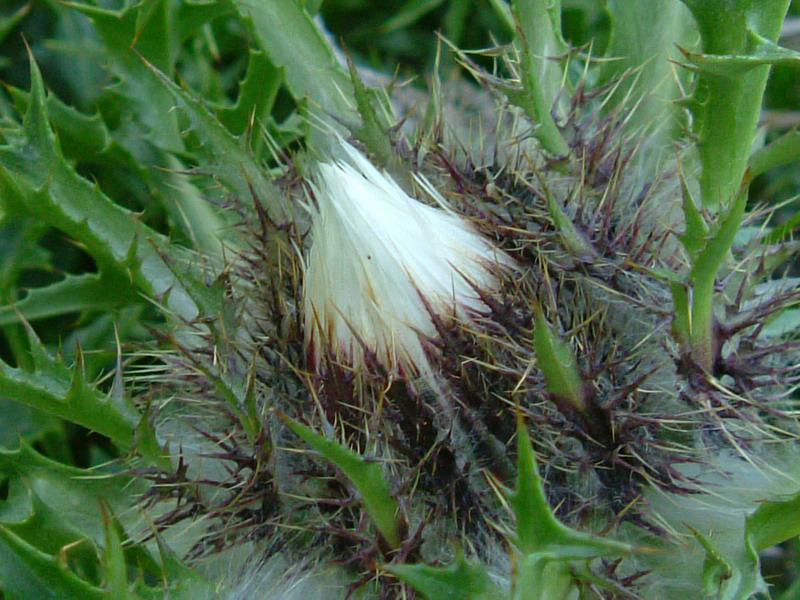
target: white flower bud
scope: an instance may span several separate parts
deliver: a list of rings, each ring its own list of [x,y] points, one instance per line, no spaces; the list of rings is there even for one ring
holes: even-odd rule
[[[474,289],[491,290],[497,286],[497,267],[511,265],[510,259],[475,231],[467,221],[449,210],[428,206],[408,196],[390,176],[379,171],[355,148],[342,141],[341,145],[350,162],[338,161],[319,165],[315,186],[316,207],[312,207],[312,242],[306,265],[304,297],[305,338],[312,368],[318,369],[326,353],[338,362],[357,369],[364,366],[366,347],[391,376],[414,376],[427,371],[426,353],[421,338],[435,338],[437,333],[430,311],[449,323],[454,318],[465,320],[488,310]],[[417,182],[444,208],[444,199],[421,177]]]

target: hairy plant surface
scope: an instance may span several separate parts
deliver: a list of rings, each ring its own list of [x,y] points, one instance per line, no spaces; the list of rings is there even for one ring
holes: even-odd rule
[[[604,31],[599,9],[536,0],[403,4],[382,24],[376,57],[399,31],[409,33],[441,12],[445,38],[407,54],[427,64],[425,89],[368,68],[327,38],[314,1],[141,2],[25,5],[0,17],[0,50],[30,65],[29,83],[8,67],[9,84],[0,99],[0,203],[3,354],[0,378],[0,593],[5,598],[422,598],[439,599],[717,598],[735,600],[769,597],[769,560],[800,533],[797,396],[798,366],[795,217],[752,181],[796,159],[794,132],[766,144],[756,129],[770,68],[794,68],[797,54],[777,44],[788,0],[606,2]],[[345,26],[345,3],[330,2],[321,12],[335,28]],[[788,600],[797,587],[780,581],[772,589]],[[483,31],[463,30],[473,12]],[[479,39],[483,50],[458,49]]]

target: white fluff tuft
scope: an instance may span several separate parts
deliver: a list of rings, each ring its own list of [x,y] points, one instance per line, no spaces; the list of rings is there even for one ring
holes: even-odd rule
[[[375,168],[364,155],[348,144],[341,142],[349,163],[338,161],[319,165],[315,186],[316,208],[312,208],[312,244],[307,261],[304,296],[305,336],[313,367],[318,368],[326,350],[344,364],[357,368],[363,366],[366,346],[391,376],[414,375],[427,371],[426,355],[420,337],[436,337],[436,329],[422,295],[432,311],[447,321],[454,318],[466,320],[487,310],[474,288],[490,291],[497,286],[497,267],[511,265],[510,259],[474,230],[466,220],[449,211],[428,206],[408,196],[391,177]],[[443,207],[444,199],[425,181],[419,178],[423,188]]]

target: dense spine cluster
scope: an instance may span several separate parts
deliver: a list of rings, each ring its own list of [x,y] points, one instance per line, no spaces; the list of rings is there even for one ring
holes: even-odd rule
[[[308,575],[327,563],[343,566],[352,590],[374,589],[380,598],[401,598],[407,589],[377,564],[450,562],[461,543],[502,578],[509,577],[505,546],[511,520],[500,489],[512,485],[516,474],[516,420],[521,414],[533,441],[550,504],[562,521],[583,530],[618,533],[639,543],[669,545],[679,526],[647,500],[655,492],[677,497],[713,497],[730,455],[761,464],[766,441],[794,440],[797,425],[782,391],[793,382],[794,341],[762,335],[765,318],[797,300],[797,291],[775,284],[766,298],[762,292],[768,260],[749,257],[747,247],[735,248],[731,269],[719,278],[728,303],[717,324],[714,374],[703,371],[675,340],[670,275],[681,271],[681,170],[675,161],[653,181],[640,178],[637,142],[624,132],[624,114],[596,115],[562,127],[572,153],[568,160],[543,154],[524,138],[501,144],[475,161],[434,133],[392,140],[394,170],[405,189],[374,168],[349,141],[343,150],[357,168],[322,165],[323,180],[312,183],[298,179],[287,166],[285,193],[290,202],[312,206],[309,215],[278,225],[262,209],[241,215],[251,246],[221,275],[236,332],[210,323],[209,347],[184,347],[179,385],[188,405],[201,400],[203,418],[192,409],[188,424],[203,443],[205,460],[219,460],[221,478],[192,480],[191,469],[178,469],[174,475],[144,474],[158,483],[151,495],[178,501],[155,522],[163,528],[202,514],[210,525],[191,553],[199,555],[250,540],[266,560],[302,561]],[[426,282],[414,283],[414,266],[402,262],[416,248],[397,250],[395,239],[354,239],[384,231],[378,227],[332,234],[328,202],[342,202],[358,181],[374,187],[383,183],[407,208],[445,219],[461,232],[465,262],[443,247],[456,301],[431,294]],[[340,468],[310,452],[285,425],[289,418],[381,465],[397,507],[401,543],[393,545],[370,522],[358,490]],[[253,419],[265,424],[255,437],[242,426],[243,418],[219,397],[215,378],[244,384]],[[631,593],[645,580],[643,567],[622,561],[595,564],[596,573]],[[319,270],[363,268],[358,246],[384,262],[361,272],[361,288],[325,289],[350,279],[319,275]],[[549,373],[541,343],[557,344],[574,381],[559,385]],[[347,251],[314,247],[329,235],[349,235]],[[378,281],[370,316],[360,315],[365,299],[351,297]],[[596,100],[577,95],[571,115],[589,115]],[[315,302],[329,302],[326,319],[341,318],[332,337]],[[499,141],[517,122],[512,109],[493,136]],[[379,297],[397,290],[416,290],[411,297]],[[760,266],[744,275],[736,266],[754,261]],[[405,304],[413,310],[392,315],[379,313]]]

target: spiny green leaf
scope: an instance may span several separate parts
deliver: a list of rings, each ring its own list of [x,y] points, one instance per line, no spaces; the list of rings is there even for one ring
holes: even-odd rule
[[[81,12],[90,18],[103,41],[109,68],[117,75],[117,88],[120,94],[131,100],[140,102],[134,116],[142,122],[157,145],[179,151],[183,149],[182,142],[176,117],[170,110],[171,104],[169,97],[147,73],[146,68],[130,49],[134,47],[160,68],[172,71],[177,50],[177,39],[169,32],[169,23],[172,18],[172,3],[162,0],[146,3],[127,3],[122,10],[111,10],[80,2],[73,2],[68,5]],[[150,15],[143,22],[142,11]]]
[[[705,241],[701,249],[697,250],[690,274],[693,295],[692,300],[690,328],[691,336],[691,348],[693,357],[705,370],[711,370],[713,361],[713,324],[714,286],[719,269],[729,251],[742,220],[746,206],[747,194],[742,189],[734,202],[730,204],[726,212],[719,217],[719,222],[710,236]]]
[[[177,7],[172,6],[175,11],[171,24],[178,33],[178,39],[181,43],[198,35],[216,19],[233,15],[232,7],[227,3],[214,0],[183,0],[177,3]]]
[[[532,134],[542,145],[546,150],[556,156],[565,156],[569,154],[569,147],[555,124],[541,90],[532,75],[535,71],[534,60],[523,40],[520,52],[520,71],[521,83],[519,87],[506,85],[499,87],[511,103],[520,107],[534,126]]]
[[[27,336],[33,368],[30,372],[40,372],[47,378],[58,378],[66,381],[70,380],[70,371],[63,362],[54,358],[46,349],[29,323],[23,321],[23,325]]]
[[[721,217],[718,223],[698,254],[690,276],[694,279],[703,276],[700,274],[711,271],[716,272],[729,251],[743,218],[747,201],[747,194],[743,191],[729,207]]]
[[[94,564],[97,546],[95,541],[81,529],[84,523],[65,520],[57,506],[47,504],[29,487],[29,483],[20,477],[12,477],[9,486],[8,498],[0,505],[0,523],[12,533],[30,545],[47,554],[56,555],[64,546],[73,546],[69,553],[71,559]]]
[[[56,439],[61,439],[63,432],[61,421],[53,416],[6,398],[0,398],[0,448],[17,448],[20,439],[26,440],[32,443],[40,441],[54,435]]]
[[[135,429],[134,440],[133,444],[137,453],[143,457],[149,464],[156,465],[165,471],[172,472],[172,465],[169,454],[164,448],[160,445],[151,422],[151,412],[146,410],[141,416],[138,424]]]
[[[713,539],[686,525],[707,553],[703,568],[703,582],[706,593],[717,600],[748,600],[756,594],[767,592],[768,588],[760,572],[758,555],[749,537],[745,536],[742,546],[733,556],[724,554],[714,543]]]
[[[145,308],[144,303],[139,303],[113,311],[106,312],[98,315],[94,314],[88,315],[66,335],[62,337],[59,343],[59,352],[64,362],[69,363],[75,360],[76,350],[79,346],[85,349],[84,358],[86,377],[93,381],[114,359],[115,352],[113,349],[119,337],[127,338],[128,334],[143,335],[145,328],[141,327]],[[111,404],[120,412],[138,418],[138,414],[128,396],[112,394]],[[117,359],[122,351],[117,344]]]
[[[574,591],[574,579],[566,561],[631,553],[635,549],[624,543],[570,529],[557,520],[548,503],[538,471],[529,435],[520,416],[517,429],[518,467],[516,488],[508,497],[516,520],[516,535],[515,544],[521,555],[511,598],[515,600],[566,600]],[[485,600],[501,598],[501,591],[495,586],[482,565],[468,563],[460,552],[455,562],[446,567],[434,567],[422,564],[390,565],[384,567],[432,600]]]
[[[28,369],[32,367],[24,332],[19,322],[18,313],[8,304],[17,300],[17,287],[20,274],[25,270],[35,270],[48,271],[52,270],[50,253],[38,243],[47,228],[46,224],[26,216],[7,214],[0,218],[0,303],[0,327],[16,364],[24,369]],[[24,406],[13,409],[20,421],[30,424],[41,420]],[[12,424],[10,428],[0,426],[0,439],[4,438],[14,440],[17,427]],[[7,318],[4,322],[2,314]]]
[[[369,150],[379,158],[382,166],[387,166],[395,158],[386,130],[385,124],[381,122],[375,109],[371,95],[359,76],[357,69],[348,53],[347,60],[351,79],[353,83],[356,102],[363,124],[356,132],[356,136],[366,145]]]
[[[233,106],[217,108],[214,112],[219,120],[232,134],[237,136],[245,133],[252,124],[256,132],[268,119],[283,78],[282,71],[274,66],[263,51],[250,48],[248,66],[244,79],[239,83],[239,93]]]
[[[150,140],[162,148],[180,152],[184,148],[176,117],[172,112],[170,95],[148,74],[148,69],[140,59],[141,55],[163,72],[172,73],[175,65],[180,44],[211,20],[230,12],[230,7],[223,2],[171,2],[164,0],[151,0],[146,2],[128,2],[119,10],[112,10],[81,2],[70,2],[69,6],[90,17],[103,42],[109,69],[117,78],[116,90],[137,110],[131,112],[148,130]]]
[[[548,390],[558,402],[564,403],[580,413],[586,410],[586,401],[584,395],[584,384],[574,356],[568,345],[560,340],[552,331],[540,306],[535,303],[535,326],[533,344],[538,366],[545,375]]]
[[[341,119],[353,118],[352,111],[355,107],[352,84],[343,68],[338,63],[331,48],[309,16],[296,0],[261,0],[255,3],[248,0],[228,0],[245,20],[250,23],[261,48],[268,54],[273,64],[284,69],[287,85],[296,100],[310,99],[312,103],[310,110],[316,122],[312,123],[311,136],[315,139],[320,150],[332,143],[329,131],[319,131],[318,126],[322,123],[338,130],[338,125],[327,115],[333,115]]]
[[[137,139],[133,142],[120,133],[111,130],[100,114],[87,115],[66,104],[52,93],[45,100],[46,114],[53,128],[57,133],[59,147],[67,159],[103,168],[105,172],[114,174],[117,182],[133,197],[143,204],[152,200],[150,191],[154,173],[147,168],[145,158],[150,159],[151,150],[142,151],[141,139]],[[30,93],[16,88],[7,88],[14,99],[17,109],[23,114],[29,110],[30,102]],[[146,156],[136,156],[124,143],[128,142]]]
[[[39,240],[46,230],[47,225],[37,220],[24,216],[13,216],[7,214],[0,218],[0,288],[4,293],[3,301],[10,299],[6,295],[16,284],[20,271],[30,269],[51,270],[51,254],[39,245]]]
[[[707,240],[708,227],[690,191],[682,170],[680,168],[680,175],[683,213],[684,212],[685,230],[679,237],[693,265]]]
[[[129,447],[132,440],[132,424],[127,417],[121,414],[97,391],[85,381],[82,364],[79,360],[71,371],[60,361],[52,357],[41,344],[31,327],[27,325],[35,371],[26,372],[18,368],[12,368],[0,360],[0,394],[28,406],[81,425],[104,435],[123,448]]]
[[[0,195],[10,209],[37,218],[66,233],[81,243],[97,262],[99,270],[129,280],[146,294],[156,298],[169,292],[168,307],[176,313],[190,320],[196,313],[196,308],[177,285],[174,277],[150,243],[166,246],[164,238],[140,223],[136,217],[113,203],[94,185],[82,178],[66,163],[48,123],[42,79],[36,64],[31,62],[31,100],[21,129],[6,132],[11,142],[0,148]]]
[[[800,491],[789,498],[762,502],[755,511],[746,518],[746,534],[752,541],[753,547],[758,551],[762,551],[768,547],[782,542],[800,534]]]
[[[99,115],[86,115],[63,103],[53,94],[46,99],[47,116],[58,135],[59,146],[67,159],[82,165],[90,165],[95,175],[99,173],[103,176],[98,185],[112,187],[111,192],[118,192],[143,206],[151,207],[153,200],[159,201],[177,227],[189,240],[198,242],[199,247],[211,253],[220,253],[217,238],[224,228],[219,218],[195,187],[190,184],[183,165],[173,156],[150,144],[153,140],[128,127],[112,132]],[[30,94],[12,88],[11,92],[20,110],[28,111]],[[149,139],[149,143],[142,143],[143,138]],[[160,169],[152,168],[154,161]]]
[[[128,593],[127,578],[127,567],[122,544],[121,527],[111,512],[110,508],[106,503],[101,501],[100,507],[104,528],[104,551],[102,556],[105,573],[105,587],[108,592],[110,600],[127,600],[133,597]]]
[[[129,126],[113,132],[99,115],[86,115],[63,103],[55,95],[50,95],[45,102],[47,116],[58,135],[59,147],[67,158],[83,165],[90,165],[93,170],[104,175],[102,183],[106,185],[112,180],[121,193],[148,207],[156,200],[160,202],[180,231],[198,247],[213,255],[220,253],[218,238],[228,233],[225,223],[192,183],[183,164],[167,150],[155,146],[157,139],[146,135],[140,130],[131,131]],[[30,94],[12,89],[16,104],[22,110],[28,110]],[[144,68],[140,75],[149,78],[153,76]]]
[[[78,577],[54,556],[41,552],[14,534],[6,527],[0,524],[0,588],[19,598],[43,600],[102,600],[107,597],[101,589],[93,586]]]
[[[355,452],[333,440],[326,439],[308,427],[285,415],[280,415],[290,429],[324,457],[339,468],[353,484],[360,494],[366,511],[385,540],[393,548],[398,548],[402,540],[402,520],[397,502],[391,497],[380,464],[367,460]]]
[[[19,322],[19,315],[29,321],[86,310],[105,310],[124,305],[137,300],[136,291],[127,280],[111,277],[101,277],[94,274],[68,275],[61,280],[48,286],[30,289],[24,299],[15,302],[13,306],[0,306],[0,325]]]
[[[564,62],[568,47],[562,35],[561,17],[562,13],[561,0],[512,0],[512,10],[522,34],[526,48],[532,59],[530,66],[535,68],[535,73],[530,73],[531,79],[539,84],[548,114],[552,111],[558,95],[564,96],[563,102],[567,101],[565,95],[560,93],[564,80]],[[561,111],[556,109],[555,113],[562,117]]]
[[[55,600],[79,600],[97,598],[124,600],[173,598],[177,600],[210,600],[216,597],[213,586],[197,574],[184,566],[162,545],[162,563],[160,567],[143,547],[123,544],[124,532],[122,525],[113,515],[114,511],[127,511],[130,491],[127,478],[99,479],[88,472],[49,462],[26,447],[15,453],[0,453],[0,471],[13,475],[18,468],[20,474],[11,481],[8,499],[0,505],[0,589],[7,593],[19,594],[19,598],[51,598]],[[65,558],[80,571],[88,572],[91,580],[102,578],[95,568],[103,564],[102,588],[78,576],[66,566]],[[144,573],[160,581],[153,588],[145,583]],[[128,572],[134,569],[139,573],[136,581],[128,585]]]
[[[735,78],[756,67],[767,65],[773,66],[777,65],[793,67],[800,67],[800,53],[780,46],[773,42],[759,35],[751,29],[747,27],[748,45],[748,52],[743,54],[725,54],[721,55],[697,53],[682,49],[683,56],[693,67],[701,72],[726,78]]]
[[[220,255],[222,251],[219,239],[230,231],[221,215],[212,208],[186,176],[184,164],[178,161],[172,153],[180,153],[185,149],[170,95],[149,72],[148,64],[153,64],[163,72],[173,73],[180,41],[172,27],[178,11],[185,22],[192,22],[190,34],[202,26],[202,22],[194,20],[193,8],[209,19],[231,11],[218,2],[215,13],[209,13],[208,3],[176,2],[154,0],[146,3],[131,3],[116,11],[81,3],[70,4],[91,18],[105,44],[109,71],[116,75],[117,82],[113,89],[125,100],[122,110],[134,116],[138,131],[126,141],[129,148],[136,148],[141,156],[143,146],[151,153],[155,147],[168,154],[154,153],[160,160],[163,171],[153,177],[143,176],[144,181],[157,183],[165,208],[194,244],[211,255]],[[147,64],[139,57],[145,57]]]
[[[490,578],[486,570],[482,565],[468,562],[460,553],[453,563],[445,567],[435,567],[423,564],[404,564],[390,565],[383,567],[410,585],[430,600],[495,600],[500,598],[500,591]]]
[[[631,553],[635,549],[627,544],[599,536],[574,530],[559,522],[549,505],[539,473],[529,435],[521,416],[518,421],[517,434],[518,468],[516,488],[509,496],[509,501],[513,509],[516,523],[516,544],[522,555],[530,555],[538,553],[552,553],[557,560],[569,560]]]
[[[691,11],[699,27],[705,51],[714,54],[726,54],[746,46],[748,29],[752,28],[767,39],[777,40],[790,0],[681,0]]]
[[[226,290],[226,277],[221,276],[210,282],[203,279],[204,272],[206,268],[203,264],[173,264],[166,260],[167,265],[197,306],[200,316],[213,320],[223,317],[226,310],[226,304],[224,295]],[[224,325],[232,326],[233,322],[229,320]]]
[[[56,95],[50,95],[45,100],[45,109],[48,117],[58,133],[60,147],[68,154],[68,148],[72,149],[83,158],[93,157],[107,150],[114,142],[111,132],[99,114],[87,115],[64,103]],[[17,108],[24,115],[30,108],[31,93],[14,87],[6,88],[12,97]]]
[[[130,506],[131,495],[143,491],[143,483],[132,481],[129,477],[101,473],[95,470],[86,470],[53,461],[41,455],[24,441],[17,450],[9,451],[0,449],[0,472],[9,479],[9,489],[17,491],[5,501],[0,517],[0,521],[29,538],[31,542],[46,551],[53,550],[53,545],[83,537],[93,541],[98,547],[103,545],[103,526],[98,503],[102,498],[117,512],[127,510]],[[128,518],[135,522],[137,515],[128,514]],[[29,496],[33,499],[29,502],[22,502]],[[51,532],[46,538],[45,531]]]
[[[591,262],[598,256],[594,249],[586,239],[578,230],[574,223],[566,214],[563,208],[553,195],[548,188],[545,187],[545,193],[547,204],[548,212],[553,220],[568,251],[575,257],[585,262]]]
[[[148,65],[157,79],[177,103],[179,109],[184,112],[203,141],[202,149],[208,161],[204,168],[217,178],[228,189],[236,193],[240,199],[249,199],[255,191],[259,196],[259,200],[266,200],[266,206],[269,216],[277,222],[282,222],[290,212],[283,204],[280,196],[272,184],[264,175],[264,170],[247,150],[245,140],[236,137],[224,127],[204,105],[188,91],[177,86],[153,65]]]

